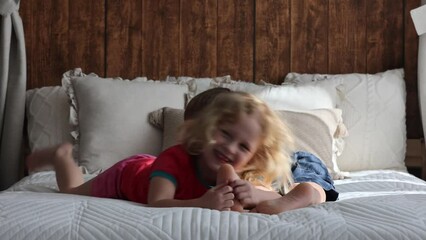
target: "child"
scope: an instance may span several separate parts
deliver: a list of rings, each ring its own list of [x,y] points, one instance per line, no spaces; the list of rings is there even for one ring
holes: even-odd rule
[[[238,195],[246,207],[252,207],[265,200],[275,199],[280,196],[271,187],[272,181],[283,174],[280,185],[287,186],[291,183],[291,177],[289,155],[290,149],[285,147],[291,145],[291,139],[281,121],[266,104],[250,94],[235,92],[231,92],[213,100],[203,111],[203,114],[198,114],[193,118],[184,122],[182,129],[182,143],[165,150],[157,158],[144,154],[133,156],[117,163],[113,166],[85,183],[81,172],[72,157],[72,145],[66,144],[33,153],[27,159],[30,170],[50,164],[54,167],[60,192],[65,193],[123,199],[146,204],[153,207],[198,207],[221,210],[229,210],[234,204],[234,189],[239,189]],[[235,173],[241,179],[233,182],[232,188],[227,180]],[[218,175],[221,183],[216,184]]]
[[[328,201],[336,201],[339,194],[335,191],[332,178],[331,178],[325,165],[316,157],[311,154],[304,152],[297,152],[293,154],[294,161],[292,165],[292,171],[295,183],[286,195],[285,190],[281,192],[284,196],[270,194],[269,200],[263,201],[256,200],[255,193],[256,189],[240,179],[231,166],[223,166],[218,176],[217,182],[221,184],[229,182],[236,197],[234,200],[234,206],[230,209],[240,211],[244,208],[248,208],[255,207],[250,211],[269,214],[275,214],[286,211]],[[206,91],[198,95],[190,101],[185,110],[185,120],[191,120],[189,119],[201,113],[217,96],[223,96],[222,93],[230,92],[230,90],[225,88],[215,88]]]

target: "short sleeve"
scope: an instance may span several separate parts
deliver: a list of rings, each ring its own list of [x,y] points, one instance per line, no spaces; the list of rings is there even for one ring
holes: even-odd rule
[[[155,177],[163,177],[171,181],[177,186],[179,181],[180,176],[188,170],[189,155],[186,153],[181,145],[177,145],[162,152],[157,158],[152,167],[152,171],[150,177],[150,178]]]

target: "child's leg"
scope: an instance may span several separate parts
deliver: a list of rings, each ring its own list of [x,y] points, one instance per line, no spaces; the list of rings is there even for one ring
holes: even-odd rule
[[[305,182],[298,184],[289,192],[285,195],[280,198],[266,201],[259,203],[256,207],[254,211],[256,212],[270,214],[276,214],[287,211],[299,208],[306,207],[311,205],[320,203],[325,202],[326,197],[324,189],[319,185],[313,182]]]
[[[68,143],[65,143],[60,145],[50,148],[39,151],[33,153],[27,157],[27,164],[29,171],[48,165],[53,165],[56,174],[56,178],[58,186],[60,192],[65,193],[69,193],[83,195],[90,195],[90,180],[87,184],[83,184],[84,180],[83,175],[77,164],[75,162],[72,156],[72,145]]]
[[[229,183],[235,180],[240,179],[238,175],[236,173],[233,167],[229,164],[223,164],[219,169],[218,173],[217,174],[216,184],[219,185],[225,183]],[[240,202],[236,199],[234,199],[234,204],[232,208],[231,206],[231,210],[234,211],[242,212],[245,210],[244,209]]]

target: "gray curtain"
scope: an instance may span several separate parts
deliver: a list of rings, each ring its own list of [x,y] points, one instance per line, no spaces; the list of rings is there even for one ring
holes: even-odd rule
[[[21,147],[23,131],[25,104],[26,78],[26,60],[24,34],[22,21],[18,13],[20,0],[0,0],[0,12],[1,16],[0,29],[0,190],[3,190],[18,180],[20,176]]]
[[[419,37],[418,62],[418,83],[419,93],[420,103],[422,122],[423,130],[425,138],[426,136],[426,33],[421,34]],[[421,4],[426,6],[426,0],[422,0]],[[426,17],[425,17],[421,20],[426,21]],[[426,12],[425,10],[422,12]]]
[[[426,34],[423,27],[426,21],[426,0],[422,0],[421,3],[422,6],[411,11],[412,16],[414,11],[419,11],[416,18],[413,15],[413,21],[418,34],[419,34],[418,63],[418,87],[420,107],[421,112],[422,124],[425,138],[426,136]]]

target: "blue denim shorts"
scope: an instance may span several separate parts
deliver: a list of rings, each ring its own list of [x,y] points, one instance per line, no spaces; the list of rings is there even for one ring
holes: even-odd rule
[[[319,158],[312,154],[307,152],[299,151],[294,153],[293,158],[292,168],[293,178],[295,183],[310,182],[314,182],[320,185],[324,190],[326,194],[326,201],[337,201],[339,193],[335,189],[333,180],[324,164]]]

